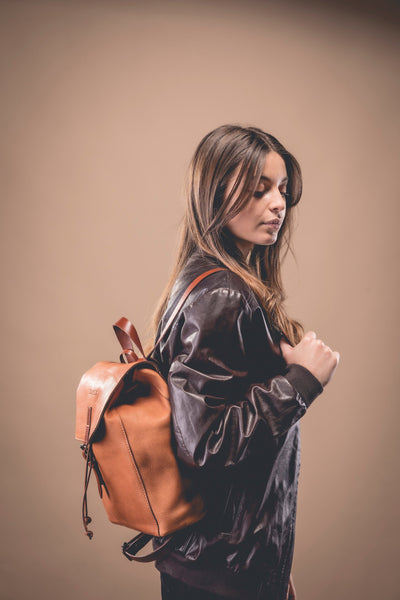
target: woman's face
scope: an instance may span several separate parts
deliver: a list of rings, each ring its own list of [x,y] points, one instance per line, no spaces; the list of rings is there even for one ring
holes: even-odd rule
[[[246,258],[254,245],[273,245],[276,241],[286,213],[286,193],[288,177],[284,161],[278,153],[271,151],[267,154],[261,177],[255,193],[241,211],[228,222],[226,226],[233,235],[237,246]],[[227,197],[234,184],[237,171],[229,181],[225,195]],[[235,196],[232,200],[230,206],[234,203],[241,191],[240,186]]]

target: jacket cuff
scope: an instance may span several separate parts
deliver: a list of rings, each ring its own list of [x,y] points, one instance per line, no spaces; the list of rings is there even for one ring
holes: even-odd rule
[[[298,364],[291,363],[288,367],[285,377],[293,386],[295,389],[301,396],[308,408],[315,398],[323,392],[323,387],[318,379],[306,368]]]

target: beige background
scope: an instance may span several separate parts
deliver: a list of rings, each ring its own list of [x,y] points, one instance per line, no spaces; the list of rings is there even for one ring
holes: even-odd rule
[[[149,318],[172,265],[183,204],[181,190],[186,166],[201,136],[222,123],[235,122],[260,126],[280,138],[298,158],[304,171],[304,195],[299,207],[294,244],[297,261],[289,256],[284,266],[289,311],[341,354],[341,363],[333,380],[302,420],[302,463],[293,572],[299,600],[398,599],[398,392],[399,386],[398,333],[399,195],[398,188],[399,22],[394,3],[338,3],[236,2],[18,1],[1,2],[1,143],[2,345],[2,600],[159,599],[158,575],[153,566],[132,565],[120,554],[120,544],[132,534],[107,522],[94,483],[88,498],[96,535],[91,543],[84,537],[80,519],[83,466],[78,443],[74,440],[75,390],[82,373],[100,359],[117,359],[118,348],[110,326],[122,314],[132,319],[145,339]]]

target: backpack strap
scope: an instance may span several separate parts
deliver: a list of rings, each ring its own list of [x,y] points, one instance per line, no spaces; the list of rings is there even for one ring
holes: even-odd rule
[[[138,552],[150,542],[154,536],[147,534],[140,533],[128,542],[125,542],[122,547],[122,552],[129,560],[144,563],[151,562],[162,557],[167,554],[174,541],[172,535],[168,536],[167,538],[157,549],[150,553],[143,556],[135,556]]]
[[[134,345],[138,348],[143,358],[149,358],[156,349],[164,337],[171,327],[175,319],[192,290],[204,279],[215,272],[228,269],[221,267],[217,267],[201,274],[191,282],[183,294],[167,322],[162,331],[156,343],[150,352],[145,356],[137,331],[133,324],[125,317],[121,317],[113,326],[116,335],[123,349],[124,358],[129,362],[133,362],[139,360],[134,350]]]
[[[148,353],[148,357],[154,352],[159,345],[161,341],[171,327],[175,319],[182,307],[187,298],[193,289],[204,279],[215,272],[228,269],[220,267],[206,271],[193,280],[191,284],[187,288],[175,308],[163,329],[155,345],[152,350]]]
[[[137,332],[135,327],[129,320],[124,317],[122,317],[113,325],[114,331],[119,341],[124,352],[125,352],[135,360],[139,359],[138,358],[134,351],[134,345],[139,349],[143,358],[145,358],[144,352]],[[127,361],[132,363],[133,361]]]

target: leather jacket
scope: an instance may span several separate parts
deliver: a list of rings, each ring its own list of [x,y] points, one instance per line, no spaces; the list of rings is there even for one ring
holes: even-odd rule
[[[300,419],[323,389],[319,381],[305,368],[296,364],[286,365],[279,348],[279,332],[268,325],[266,313],[247,284],[229,269],[209,275],[192,291],[171,328],[153,355],[168,383],[177,456],[184,472],[188,473],[206,501],[207,514],[200,522],[174,534],[176,541],[168,556],[155,562],[158,569],[189,584],[231,598],[285,600],[294,550],[297,491],[300,463]],[[216,259],[195,251],[177,278],[167,307],[159,326],[158,335],[185,289],[198,275],[221,264]],[[154,547],[164,539],[155,538]]]

